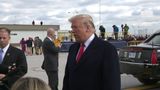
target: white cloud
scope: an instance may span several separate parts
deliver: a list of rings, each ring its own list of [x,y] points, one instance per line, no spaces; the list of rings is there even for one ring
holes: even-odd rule
[[[2,21],[6,21],[9,20],[9,16],[5,16],[7,17],[2,18]]]
[[[38,24],[40,20],[44,22],[44,24],[60,24],[62,30],[63,29],[70,29],[70,24],[67,20],[72,16],[76,14],[85,13],[89,14],[94,17],[93,18],[95,22],[95,25],[97,29],[100,24],[103,24],[107,31],[112,32],[112,25],[115,24],[120,27],[121,24],[123,24],[127,23],[131,28],[130,27],[130,32],[134,32],[135,28],[133,30],[133,27],[139,27],[151,29],[155,29],[155,30],[160,27],[156,27],[160,24],[160,8],[159,4],[160,4],[159,0],[77,0],[26,0],[1,0],[0,7],[1,8],[0,15],[1,20],[0,21],[1,24],[16,24],[30,24],[34,19]]]

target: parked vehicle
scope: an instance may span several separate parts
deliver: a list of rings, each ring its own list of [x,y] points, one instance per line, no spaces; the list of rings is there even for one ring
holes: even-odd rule
[[[144,84],[152,84],[158,82],[160,79],[160,31],[157,31],[157,32],[153,34],[149,37],[143,42],[137,45],[124,47],[119,50],[120,66],[121,73],[131,74],[137,78],[138,80]]]

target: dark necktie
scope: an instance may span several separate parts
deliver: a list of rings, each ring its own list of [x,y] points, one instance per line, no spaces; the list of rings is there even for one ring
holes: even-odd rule
[[[2,57],[3,53],[3,49],[0,49],[0,65],[2,63],[3,59]]]
[[[76,61],[79,62],[80,59],[83,53],[84,53],[84,49],[85,45],[83,44],[81,44],[79,50],[79,52],[78,52]]]

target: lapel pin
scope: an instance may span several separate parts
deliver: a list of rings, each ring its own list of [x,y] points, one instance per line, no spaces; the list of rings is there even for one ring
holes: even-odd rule
[[[11,53],[7,53],[7,56],[11,55],[9,54]]]

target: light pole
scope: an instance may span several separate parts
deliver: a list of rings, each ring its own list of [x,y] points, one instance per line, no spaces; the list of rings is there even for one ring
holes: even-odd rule
[[[99,0],[99,27],[101,24],[101,0]]]

